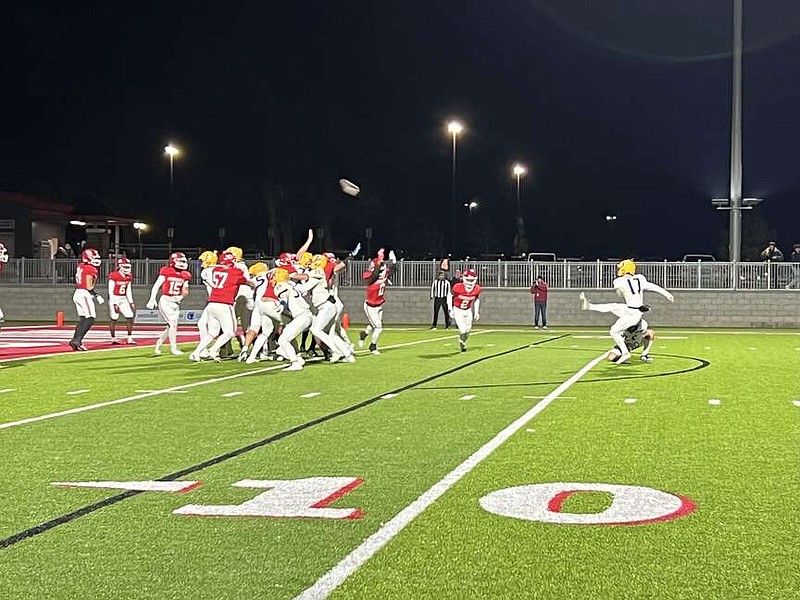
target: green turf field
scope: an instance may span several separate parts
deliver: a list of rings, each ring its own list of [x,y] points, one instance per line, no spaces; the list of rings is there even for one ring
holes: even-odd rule
[[[595,361],[611,345],[600,331],[482,330],[477,331],[463,355],[451,331],[388,330],[381,340],[382,356],[359,354],[356,364],[309,364],[304,371],[284,373],[271,361],[249,367],[235,362],[192,364],[184,357],[152,357],[146,348],[9,362],[0,371],[0,599],[100,598],[131,599],[438,598],[792,600],[800,595],[800,335],[795,332],[664,330],[654,346],[654,362],[617,365]],[[56,487],[51,482],[145,482],[202,481],[185,493]],[[550,522],[558,518],[582,520],[584,524]],[[548,483],[549,497],[532,495]],[[596,524],[612,513],[614,524]],[[592,490],[592,483],[615,487]]]

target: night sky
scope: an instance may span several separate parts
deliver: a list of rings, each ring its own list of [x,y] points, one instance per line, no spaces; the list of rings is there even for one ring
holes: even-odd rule
[[[5,14],[1,36],[3,133],[0,137],[0,189],[62,200],[150,222],[149,242],[164,241],[167,226],[176,227],[176,245],[218,245],[217,228],[226,227],[226,243],[267,248],[267,227],[274,227],[283,245],[297,246],[306,227],[325,227],[326,247],[350,248],[371,226],[375,242],[417,256],[447,252],[510,253],[515,229],[515,185],[510,166],[520,160],[530,169],[523,183],[523,207],[530,250],[574,257],[679,258],[685,253],[725,254],[728,214],[711,209],[710,198],[728,196],[731,0],[699,0],[675,3],[644,0],[560,0],[310,1],[305,2],[195,3],[191,11],[163,2],[152,13],[138,5],[98,6],[81,14],[69,14],[59,5],[31,14]],[[762,206],[745,214],[745,256],[774,236],[786,254],[800,237],[800,113],[800,4],[795,0],[745,0],[744,195],[765,198]],[[451,205],[451,143],[444,126],[454,116],[467,126],[458,143],[457,244],[449,244]],[[174,197],[170,203],[167,141],[185,151],[176,162]],[[341,194],[335,182],[342,176],[358,182],[364,191],[357,200]],[[463,204],[473,200],[480,204],[471,217]]]

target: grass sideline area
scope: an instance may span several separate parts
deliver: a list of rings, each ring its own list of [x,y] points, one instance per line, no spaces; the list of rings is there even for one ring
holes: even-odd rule
[[[0,482],[0,598],[296,598],[429,598],[786,599],[800,597],[800,468],[800,333],[793,331],[662,329],[653,349],[654,362],[616,365],[599,360],[611,344],[601,328],[478,328],[461,354],[453,331],[398,326],[383,333],[380,357],[359,352],[356,364],[308,364],[304,371],[287,373],[276,363],[190,363],[186,357],[152,356],[152,348],[139,348],[7,362],[0,372],[0,444],[5,458]],[[515,502],[509,488],[565,484],[564,493],[546,503],[545,518],[571,515],[590,520],[616,508],[620,518],[644,518],[642,506],[620,509],[619,499],[632,487],[651,491],[653,512],[681,498],[681,509],[640,524],[567,524],[530,519],[534,488],[525,487],[526,502]],[[52,482],[199,482],[178,493],[56,486]],[[613,492],[580,488],[592,484],[616,486]],[[210,506],[226,516],[201,516]],[[499,492],[504,500],[486,509]]]

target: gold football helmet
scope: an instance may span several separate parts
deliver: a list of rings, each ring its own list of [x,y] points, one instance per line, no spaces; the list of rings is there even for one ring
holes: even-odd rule
[[[205,268],[216,265],[218,260],[216,252],[211,251],[206,251],[200,254],[199,259],[203,268]]]
[[[298,263],[302,266],[307,268],[312,264],[313,255],[309,252],[305,252],[298,258]]]
[[[276,286],[282,283],[288,282],[289,278],[289,272],[285,269],[279,268],[274,271],[272,275],[272,280],[274,285]]]
[[[236,258],[237,262],[242,260],[243,256],[243,252],[241,248],[239,247],[232,246],[228,248],[224,251],[232,253]]]
[[[263,262],[257,262],[249,267],[248,271],[252,276],[256,276],[260,275],[269,271],[269,267]]]
[[[324,255],[318,254],[314,255],[311,261],[311,267],[315,269],[325,269],[328,263],[328,258]]]
[[[617,265],[617,275],[620,276],[627,275],[631,275],[635,274],[636,270],[636,266],[633,260],[627,259],[620,261]]]

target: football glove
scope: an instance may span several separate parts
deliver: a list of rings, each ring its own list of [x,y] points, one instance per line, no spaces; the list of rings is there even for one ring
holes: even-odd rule
[[[354,257],[357,256],[361,249],[361,244],[359,241],[357,244],[349,254],[350,257]]]
[[[157,305],[156,301],[155,300],[151,300],[147,302],[146,307],[151,310],[152,310],[156,309]]]
[[[101,295],[97,294],[95,296],[96,303],[97,301],[98,305],[100,305],[104,304],[105,300],[104,299]]]

